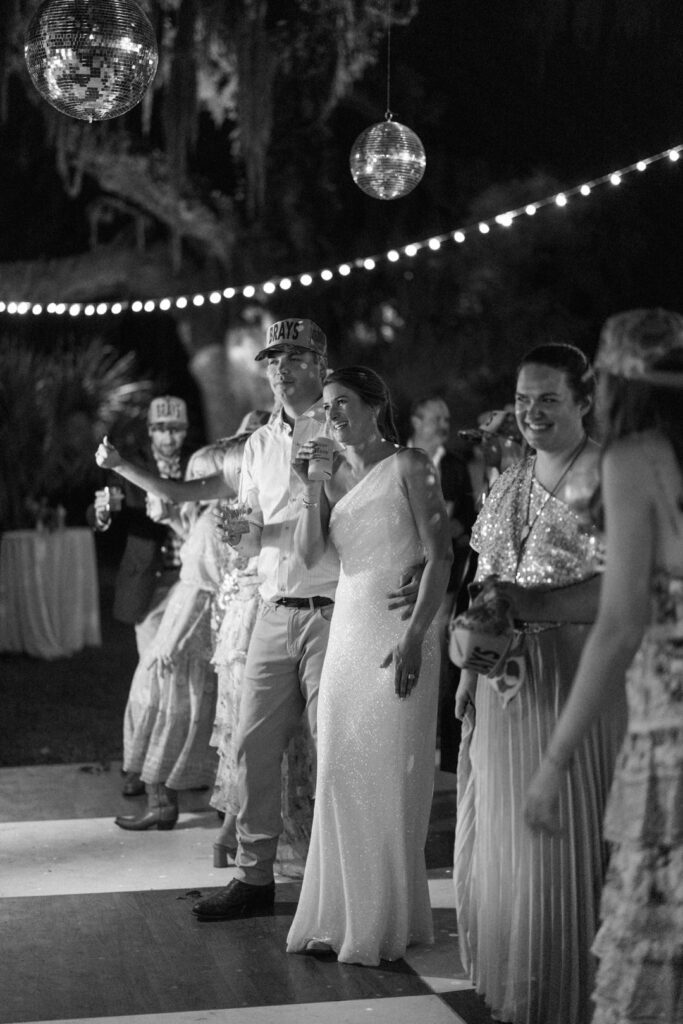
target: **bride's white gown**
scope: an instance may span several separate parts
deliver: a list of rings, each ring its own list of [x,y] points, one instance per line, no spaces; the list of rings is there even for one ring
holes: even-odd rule
[[[371,965],[401,957],[409,944],[434,941],[424,853],[433,790],[439,651],[436,628],[432,625],[423,644],[423,659],[418,684],[408,699],[400,700],[394,692],[394,666],[382,669],[379,665],[406,628],[398,610],[387,610],[387,591],[397,588],[401,572],[425,558],[406,494],[398,474],[398,459],[394,454],[373,467],[364,479],[341,499],[331,513],[330,536],[341,558],[341,573],[319,693],[318,714],[318,777],[312,834],[299,905],[288,936],[287,951],[300,952],[312,938],[332,945],[340,961]]]

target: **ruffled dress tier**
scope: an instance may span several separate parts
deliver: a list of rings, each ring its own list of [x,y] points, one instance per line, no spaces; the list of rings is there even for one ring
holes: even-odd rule
[[[601,838],[603,814],[625,720],[623,708],[615,708],[596,725],[573,760],[560,798],[562,835],[533,834],[523,819],[524,797],[567,697],[590,626],[549,622],[529,625],[518,639],[515,678],[524,680],[512,699],[486,676],[478,677],[474,708],[464,722],[459,764],[454,874],[460,954],[477,990],[489,1004],[494,1019],[519,1024],[588,1024],[595,966],[590,950],[597,926],[600,895],[608,853]],[[532,458],[510,467],[494,484],[472,533],[472,546],[479,552],[478,579],[494,574],[525,586],[566,587],[593,576],[594,539],[581,533],[576,513],[534,481]],[[521,538],[527,520],[534,525],[524,545]]]
[[[594,952],[600,959],[596,985],[594,1024],[672,1024],[683,1021],[683,579],[660,571],[653,578],[651,619],[638,652],[627,674],[628,730],[618,758],[605,821],[605,836],[613,846],[602,901],[602,925],[594,943]]]
[[[220,585],[223,558],[221,542],[217,539],[210,512],[204,512],[194,524],[181,550],[182,565],[179,581],[171,590],[154,643],[138,665],[131,688],[129,703],[133,702],[135,712],[124,726],[124,768],[139,773],[146,784],[165,783],[170,789],[185,790],[211,785],[215,777],[217,758],[209,743],[215,715],[216,675],[211,662],[215,638],[212,629],[215,596]],[[145,663],[155,644],[161,642],[169,632],[173,635],[178,617],[186,618],[188,606],[192,606],[184,646],[170,669],[162,668],[157,661],[150,669]]]

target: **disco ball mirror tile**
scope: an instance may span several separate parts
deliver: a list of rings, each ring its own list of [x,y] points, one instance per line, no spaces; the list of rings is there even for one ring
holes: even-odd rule
[[[358,136],[352,148],[350,156],[350,167],[353,180],[362,191],[374,198],[388,200],[405,196],[415,188],[425,173],[426,157],[423,145],[418,136],[409,128],[390,119],[370,127]]]
[[[142,98],[157,70],[158,54],[154,30],[147,16],[133,0],[45,0],[37,10],[28,27],[24,50],[27,67],[33,83],[44,98],[59,111],[72,117],[92,122],[120,116],[135,106]]]

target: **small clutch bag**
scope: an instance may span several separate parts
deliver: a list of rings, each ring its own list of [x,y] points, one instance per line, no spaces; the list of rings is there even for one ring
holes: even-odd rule
[[[451,620],[449,624],[449,658],[458,667],[471,670],[483,675],[495,675],[497,669],[501,668],[514,640],[514,626],[508,603],[495,597],[484,581],[475,599],[467,610]]]

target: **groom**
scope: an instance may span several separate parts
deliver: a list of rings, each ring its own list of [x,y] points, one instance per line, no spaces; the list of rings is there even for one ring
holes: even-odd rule
[[[300,444],[325,432],[326,419],[321,400],[322,386],[327,370],[327,342],[324,333],[312,320],[292,318],[274,323],[268,330],[266,346],[255,358],[266,361],[268,379],[279,410],[266,425],[255,431],[246,442],[242,471],[241,498],[261,515],[263,526],[258,565],[261,601],[245,664],[236,748],[240,809],[237,821],[237,875],[226,887],[194,904],[192,910],[199,920],[222,920],[248,916],[272,909],[274,901],[273,867],[281,826],[281,760],[299,718],[305,710],[314,742],[317,734],[317,697],[339,572],[338,557],[331,547],[313,568],[307,569],[294,550],[293,537],[306,487],[291,465]],[[408,586],[390,596],[390,608],[414,603],[416,587]],[[249,536],[236,542],[248,555]]]

